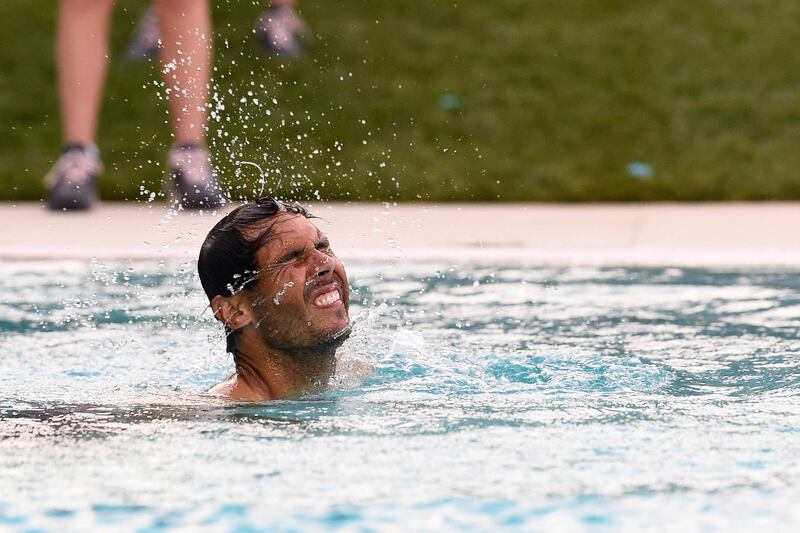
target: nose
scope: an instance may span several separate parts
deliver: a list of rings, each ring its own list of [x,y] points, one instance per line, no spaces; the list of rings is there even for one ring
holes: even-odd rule
[[[315,271],[313,275],[316,277],[323,277],[332,274],[334,270],[334,263],[332,258],[328,255],[318,250],[314,250],[314,269]]]

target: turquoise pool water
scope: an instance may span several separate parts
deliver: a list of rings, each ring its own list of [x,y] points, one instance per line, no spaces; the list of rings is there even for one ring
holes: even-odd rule
[[[20,531],[301,530],[618,530],[797,530],[800,522],[800,276],[797,272],[714,272],[705,270],[580,268],[548,269],[485,268],[439,264],[348,265],[354,287],[355,334],[345,345],[339,373],[329,393],[301,400],[247,405],[223,404],[201,393],[231,370],[219,330],[208,314],[191,263],[6,262],[0,265],[0,530]],[[362,380],[350,372],[355,363],[374,365],[374,374]]]

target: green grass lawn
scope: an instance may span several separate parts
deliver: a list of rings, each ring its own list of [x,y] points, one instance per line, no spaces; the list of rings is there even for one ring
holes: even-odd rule
[[[240,161],[257,162],[267,174],[264,191],[286,197],[358,200],[493,200],[582,201],[799,199],[800,185],[800,4],[792,0],[675,0],[655,3],[632,0],[560,1],[552,0],[471,0],[408,2],[381,0],[299,1],[316,38],[307,59],[286,63],[267,58],[252,45],[250,31],[261,4],[232,0],[215,2],[216,45],[215,116],[210,123],[210,142],[225,183],[236,197],[249,198],[260,191],[259,172]],[[1,0],[0,5],[0,123],[0,199],[39,199],[44,192],[41,179],[59,152],[60,135],[52,56],[56,0]],[[126,64],[123,49],[146,2],[119,1],[114,21],[113,55],[98,139],[107,169],[100,182],[103,198],[142,199],[142,190],[160,192],[169,133],[165,102],[159,96],[160,73],[154,63]],[[640,177],[630,163],[640,163]]]

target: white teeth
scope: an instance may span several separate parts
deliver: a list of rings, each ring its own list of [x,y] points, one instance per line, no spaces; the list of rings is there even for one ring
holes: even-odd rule
[[[333,290],[333,291],[323,294],[317,297],[312,303],[316,306],[326,306],[340,300],[340,296],[337,290]]]

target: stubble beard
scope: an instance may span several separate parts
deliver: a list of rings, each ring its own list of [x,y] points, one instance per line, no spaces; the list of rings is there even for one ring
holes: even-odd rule
[[[297,331],[307,331],[313,328],[308,325],[308,320],[294,318],[286,321],[277,329],[271,327],[270,318],[274,318],[267,313],[260,318],[257,329],[264,344],[269,347],[278,350],[300,363],[305,361],[322,360],[335,357],[336,351],[351,334],[351,325],[349,318],[346,326],[342,329],[333,333],[312,331],[309,336],[296,335]]]
[[[331,335],[320,336],[310,342],[290,344],[277,342],[268,335],[262,337],[265,344],[279,351],[285,358],[288,364],[306,380],[306,386],[311,385],[315,388],[320,386],[325,387],[336,370],[336,351],[349,336],[351,331],[350,323],[344,329]]]

